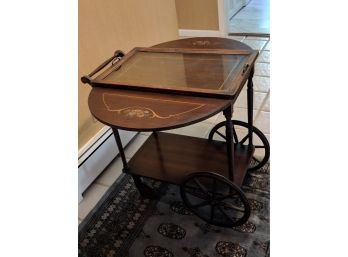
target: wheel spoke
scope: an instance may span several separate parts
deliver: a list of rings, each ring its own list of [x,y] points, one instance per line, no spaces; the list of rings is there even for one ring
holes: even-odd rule
[[[217,130],[216,133],[226,140],[226,136],[222,134],[222,133]]]
[[[201,190],[197,187],[196,187],[185,185],[185,188],[196,190]]]
[[[197,188],[195,191],[192,192],[185,190],[186,193],[191,195],[197,198],[201,199],[206,200],[210,199],[207,194],[200,193],[201,190]],[[198,193],[196,190],[199,190]]]
[[[214,195],[214,197],[218,196],[219,197],[223,197],[224,195],[222,193],[210,191],[208,192],[212,194],[210,195]]]
[[[238,137],[234,126],[232,127],[233,129],[233,135],[235,142],[233,143],[239,143]]]
[[[202,192],[202,190],[198,187],[196,187],[185,185],[185,191],[190,194],[194,196],[198,197],[202,199],[207,199],[207,195],[202,195],[203,194],[195,191],[199,191]],[[223,197],[224,195],[221,193],[208,190],[207,189],[207,193],[212,195]],[[206,192],[204,192],[205,194],[206,194]],[[189,189],[191,190],[186,190]],[[191,191],[192,190],[194,191]]]
[[[211,205],[210,221],[211,223],[213,221],[215,206],[216,205]]]
[[[237,211],[244,212],[245,210],[244,208],[238,207],[234,205],[227,203],[224,202],[219,205],[222,206],[225,208],[232,209]]]
[[[213,190],[212,188],[213,200],[215,198],[216,190],[217,183],[216,179],[213,179]]]
[[[218,201],[222,201],[226,199],[227,198],[231,197],[233,195],[229,194],[221,197],[219,197],[214,200]]]
[[[265,146],[261,146],[258,145],[253,147],[257,148],[265,148]]]
[[[203,193],[208,194],[208,191],[204,185],[199,182],[195,177],[193,180],[197,185],[198,185],[202,192],[205,192]]]
[[[247,135],[238,143],[242,144],[248,139],[249,135]]]
[[[233,222],[233,221],[228,215],[221,207],[222,206],[217,206],[220,211],[228,220]]]
[[[193,208],[197,208],[208,205],[210,202],[210,200],[207,200],[202,202],[198,204],[197,204],[190,206]]]

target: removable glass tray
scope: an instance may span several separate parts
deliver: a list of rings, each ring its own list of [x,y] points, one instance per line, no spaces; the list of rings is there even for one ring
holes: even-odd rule
[[[243,86],[247,78],[251,67],[255,61],[259,51],[231,50],[192,49],[158,48],[135,48],[125,56],[118,62],[110,67],[92,81],[92,86],[103,86],[121,88],[129,88],[160,92],[179,93],[194,95],[202,95],[223,98],[232,98]]]

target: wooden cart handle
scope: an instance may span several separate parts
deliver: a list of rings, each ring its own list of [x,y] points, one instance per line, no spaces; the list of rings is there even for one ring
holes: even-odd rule
[[[92,78],[92,76],[99,72],[101,70],[107,65],[108,65],[111,61],[113,66],[116,62],[117,62],[125,55],[123,51],[119,50],[116,50],[113,56],[108,59],[105,61],[89,74],[82,77],[81,78],[82,83],[87,84],[85,83],[91,84]]]

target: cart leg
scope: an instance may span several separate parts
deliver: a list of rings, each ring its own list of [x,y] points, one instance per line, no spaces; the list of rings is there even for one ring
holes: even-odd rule
[[[230,106],[224,110],[223,113],[226,119],[226,136],[228,164],[229,178],[232,181],[234,181],[234,175],[233,177],[234,167],[234,146],[232,132],[232,125],[233,127],[232,120],[232,106]]]
[[[132,177],[137,188],[141,195],[148,198],[155,198],[156,196],[154,193],[153,189],[152,189],[146,185],[142,182],[140,177],[138,176],[132,175]],[[114,135],[119,151],[119,153],[121,157],[123,165],[123,171],[126,172],[129,168],[124,152],[124,151],[121,140],[119,134],[118,129],[114,128],[112,128]]]
[[[130,168],[129,167],[125,156],[124,151],[121,140],[119,134],[118,129],[112,128],[113,132],[116,141],[117,147],[118,145],[119,154],[120,154],[123,165],[123,170],[126,171]]]
[[[248,115],[248,125],[249,143],[249,147],[252,147],[253,145],[253,104],[253,82],[252,80],[254,72],[254,66],[251,70],[248,80],[247,87],[247,97]]]
[[[156,199],[159,197],[152,188],[143,183],[140,177],[135,175],[132,175],[132,177],[136,187],[138,190],[141,196],[145,197],[146,198]]]

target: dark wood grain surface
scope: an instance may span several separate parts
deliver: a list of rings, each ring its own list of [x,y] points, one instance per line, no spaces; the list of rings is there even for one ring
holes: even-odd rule
[[[149,138],[132,158],[129,163],[129,173],[135,175],[146,177],[177,184],[181,184],[187,175],[195,172],[206,171],[218,173],[228,178],[229,176],[226,151],[226,143],[218,141],[211,142],[206,139],[172,134],[168,133],[158,132],[156,137],[153,133]],[[239,145],[238,147],[235,147],[234,156],[235,164],[233,174],[233,182],[240,187],[242,183],[252,156],[254,149]]]
[[[235,40],[225,38],[211,37],[195,37],[193,38],[188,38],[175,40],[158,44],[158,45],[153,46],[153,48],[183,48],[206,49],[229,49],[238,50],[236,49],[243,50],[252,50],[252,48],[245,44]]]
[[[99,88],[94,88],[90,94],[88,102],[91,113],[101,122],[107,125],[127,130],[140,131],[149,131],[170,129],[187,125],[206,119],[228,107],[230,103],[230,100],[173,95],[127,90]]]

